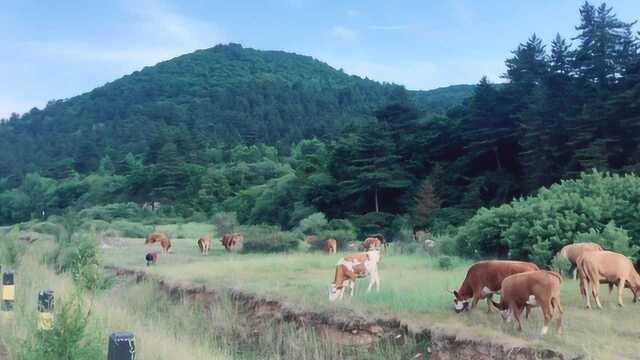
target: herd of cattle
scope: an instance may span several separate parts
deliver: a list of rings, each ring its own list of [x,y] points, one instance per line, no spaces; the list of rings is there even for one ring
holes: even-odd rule
[[[450,290],[454,297],[453,302],[455,312],[459,313],[472,310],[481,299],[486,299],[489,311],[497,309],[505,322],[515,319],[518,330],[522,330],[521,312],[525,311],[525,316],[527,320],[532,307],[540,307],[543,313],[544,323],[541,333],[546,335],[550,321],[557,318],[557,331],[561,334],[563,309],[560,300],[561,275],[555,271],[542,270],[531,262],[502,260],[489,260],[475,263],[468,270],[465,278],[458,290]],[[633,294],[633,301],[637,302],[640,289],[640,276],[630,260],[624,255],[603,249],[600,245],[593,243],[578,243],[565,246],[558,253],[571,263],[574,279],[579,275],[579,292],[586,300],[586,308],[591,308],[590,293],[598,307],[602,308],[599,298],[599,284],[608,284],[610,294],[616,285],[618,289],[618,305],[623,306],[622,294],[625,288],[629,288]],[[368,277],[370,280],[367,293],[375,286],[378,292],[380,288],[380,279],[378,271],[378,264],[381,259],[381,252],[387,245],[382,235],[371,235],[362,242],[363,252],[345,256],[336,265],[334,279],[329,288],[329,301],[343,299],[345,291],[350,290],[350,295],[354,296],[357,279]],[[171,248],[171,242],[166,233],[153,232],[146,238],[145,244],[159,243],[166,254]],[[242,242],[243,236],[237,232],[223,235],[221,242],[226,251],[230,250]],[[197,245],[202,255],[207,255],[211,242],[211,237],[204,236],[197,240]],[[324,250],[329,253],[336,253],[338,247],[336,239],[329,239],[324,242]],[[158,257],[157,253],[151,252],[146,255],[147,265],[154,263]],[[495,302],[492,297],[500,293],[500,302]]]

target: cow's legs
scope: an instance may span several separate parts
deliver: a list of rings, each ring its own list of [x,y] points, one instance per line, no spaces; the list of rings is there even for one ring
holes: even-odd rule
[[[623,278],[621,278],[619,279],[618,288],[618,305],[621,307],[623,307],[623,294],[625,287],[625,281],[627,281]]]
[[[586,281],[588,280],[583,279],[584,285],[583,287],[586,295],[586,308],[591,309],[590,295],[591,289],[591,285],[592,287],[591,281]]]
[[[531,312],[531,306],[525,305],[525,319],[528,320],[530,312]]]
[[[597,281],[591,281],[591,287],[592,295],[599,309],[602,309],[602,306],[600,302],[598,293],[599,289],[599,280],[595,279],[593,279]]]
[[[542,304],[541,308],[542,308],[543,315],[544,319],[544,324],[541,333],[541,335],[545,335],[548,331],[548,325],[551,320],[553,315],[552,308],[550,301]]]
[[[517,327],[518,331],[522,331],[522,327],[521,318],[522,307],[519,306],[514,303],[510,303],[510,308],[512,309],[512,313],[517,323]]]
[[[474,292],[474,294],[473,299],[471,303],[470,310],[474,308],[478,303],[480,299],[479,292]]]
[[[572,272],[573,278],[573,280],[576,280],[577,278],[577,270],[578,270],[576,265],[572,264],[570,270],[568,271]]]

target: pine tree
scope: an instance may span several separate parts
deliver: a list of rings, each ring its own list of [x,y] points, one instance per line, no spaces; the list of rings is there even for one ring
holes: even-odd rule
[[[441,202],[437,195],[431,180],[428,179],[423,182],[414,198],[415,206],[414,210],[417,224],[424,225],[428,224],[437,210],[440,209]]]

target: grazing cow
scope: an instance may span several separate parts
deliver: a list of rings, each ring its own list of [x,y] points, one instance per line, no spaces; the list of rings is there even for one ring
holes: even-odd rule
[[[504,321],[510,321],[513,316],[516,319],[518,330],[522,332],[521,316],[523,308],[527,308],[525,317],[527,318],[531,307],[540,306],[544,317],[544,325],[540,335],[545,335],[548,330],[548,325],[555,315],[557,315],[557,330],[560,335],[562,332],[562,315],[563,311],[560,301],[560,293],[561,275],[556,272],[542,270],[520,273],[508,276],[503,281],[501,287],[501,299],[500,303],[492,302],[495,307],[501,310],[501,314]]]
[[[159,243],[163,250],[163,253],[169,253],[171,246],[172,248],[172,244],[167,234],[163,232],[153,232],[148,235],[145,241],[145,244],[148,244]]]
[[[209,254],[208,253],[210,246],[211,241],[211,237],[207,235],[203,235],[205,236],[200,237],[197,242],[198,247],[200,250],[201,254],[205,256]]]
[[[156,251],[152,252],[148,252],[145,257],[146,263],[147,266],[154,265],[155,265],[159,257],[159,256],[158,252],[154,252]]]
[[[337,251],[337,240],[333,239],[327,239],[325,243],[325,251],[331,254],[332,253],[336,253]]]
[[[598,294],[600,283],[608,283],[611,292],[613,283],[618,286],[618,305],[623,306],[622,295],[625,287],[630,288],[634,296],[634,302],[637,302],[638,296],[640,289],[640,276],[635,269],[631,261],[625,256],[621,254],[609,251],[596,251],[583,254],[578,260],[578,268],[580,275],[580,286],[582,295],[586,297],[587,303],[587,308],[591,308],[589,293],[589,288],[591,288],[591,293],[595,300],[598,308],[602,309]]]
[[[580,256],[587,252],[592,251],[603,251],[603,248],[599,244],[590,242],[588,243],[578,243],[570,244],[565,246],[559,251],[559,255],[565,257],[571,264],[570,272],[573,272],[573,279],[576,280],[577,268],[577,261]]]
[[[223,239],[222,237],[221,242],[224,247],[226,251],[229,251],[234,247],[241,243],[243,239],[243,235],[239,233],[227,233],[229,234],[224,234]]]
[[[370,250],[370,251],[356,254],[345,257],[337,263],[335,271],[334,280],[330,287],[329,294],[329,300],[332,302],[343,298],[346,287],[351,287],[351,297],[355,292],[355,287],[357,278],[370,276],[370,280],[367,292],[370,292],[375,283],[376,291],[379,291],[380,285],[380,280],[378,272],[378,262],[380,258],[379,250]]]
[[[459,313],[463,311],[473,309],[477,304],[480,299],[487,298],[487,304],[490,312],[491,310],[491,299],[494,293],[500,292],[503,280],[507,277],[514,274],[530,271],[540,270],[535,264],[527,262],[515,261],[492,260],[478,262],[474,264],[470,267],[462,284],[458,290],[453,290],[455,311]],[[471,306],[468,305],[471,300]]]

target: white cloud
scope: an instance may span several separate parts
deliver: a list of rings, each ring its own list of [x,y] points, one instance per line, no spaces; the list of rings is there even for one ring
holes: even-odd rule
[[[390,63],[376,61],[357,59],[347,59],[331,56],[319,56],[319,59],[325,61],[330,65],[337,68],[342,68],[345,72],[378,81],[400,84],[405,86],[409,89],[428,89],[440,86],[436,83],[441,75],[438,66],[432,62],[424,61],[401,61]]]
[[[331,35],[338,39],[345,41],[352,41],[356,39],[358,35],[356,31],[347,27],[340,25],[335,25],[331,30]]]
[[[127,33],[127,41],[117,41],[117,44],[97,44],[71,40],[49,41],[44,42],[36,41],[29,44],[33,50],[41,54],[64,58],[64,60],[117,65],[128,72],[202,48],[206,48],[225,41],[227,37],[225,33],[214,25],[181,14],[167,7],[159,1],[148,0],[141,2],[123,2],[124,10],[133,20],[126,28]]]
[[[400,31],[409,29],[411,27],[408,25],[372,25],[367,28],[371,30],[388,31]]]

